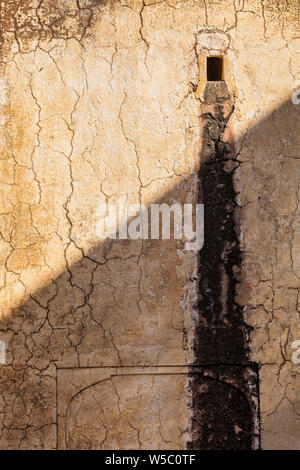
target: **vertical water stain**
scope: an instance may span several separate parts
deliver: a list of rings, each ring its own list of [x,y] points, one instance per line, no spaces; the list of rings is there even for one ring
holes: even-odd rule
[[[189,447],[195,449],[249,449],[258,447],[257,398],[258,394],[257,369],[255,365],[249,363],[248,339],[250,330],[243,320],[243,306],[236,303],[236,288],[242,268],[242,254],[239,240],[238,215],[233,177],[238,163],[232,150],[232,142],[228,141],[227,124],[234,110],[234,102],[225,82],[208,82],[205,89],[201,115],[203,132],[202,137],[201,162],[199,173],[199,202],[204,204],[205,222],[205,241],[199,256],[199,287],[198,314],[194,343],[195,365],[191,373],[191,385],[193,400],[192,438]]]

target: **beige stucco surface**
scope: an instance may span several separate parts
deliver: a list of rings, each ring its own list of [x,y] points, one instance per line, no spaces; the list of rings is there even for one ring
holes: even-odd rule
[[[119,195],[127,195],[129,203],[195,202],[197,197],[197,174],[201,144],[201,105],[205,54],[225,55],[225,79],[234,97],[234,112],[229,120],[227,137],[241,162],[235,173],[241,244],[245,262],[237,300],[243,306],[246,320],[254,328],[251,335],[251,360],[259,364],[262,448],[300,449],[300,367],[291,362],[293,340],[300,339],[299,316],[300,262],[299,252],[300,106],[290,102],[300,74],[299,2],[243,1],[110,1],[5,1],[2,19],[2,53],[0,92],[1,120],[0,197],[1,203],[0,238],[0,339],[6,343],[6,364],[1,366],[0,397],[1,449],[48,448],[64,447],[141,448],[186,448],[192,412],[187,370],[169,375],[167,367],[185,367],[193,363],[193,331],[197,285],[197,253],[186,251],[182,240],[110,240],[98,235],[99,204],[117,202]],[[136,374],[113,372],[103,379],[103,369],[121,367],[134,369]],[[150,366],[167,369],[141,370]]]

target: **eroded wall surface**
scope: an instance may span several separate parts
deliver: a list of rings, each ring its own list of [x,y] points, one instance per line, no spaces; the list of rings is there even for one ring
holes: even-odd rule
[[[97,1],[3,1],[1,5],[1,169],[0,270],[1,339],[6,345],[5,363],[1,367],[1,449],[37,448],[185,448],[194,439],[195,393],[202,395],[198,406],[208,407],[206,396],[212,379],[238,388],[241,372],[236,372],[235,382],[226,368],[230,363],[230,354],[224,358],[224,369],[213,370],[214,359],[222,354],[222,340],[204,353],[208,369],[198,369],[197,333],[206,316],[201,309],[201,254],[185,250],[183,240],[111,240],[99,235],[99,206],[106,202],[117,205],[119,196],[126,196],[131,204],[198,202],[200,181],[208,143],[204,139],[207,122],[216,121],[219,111],[218,94],[212,104],[205,97],[205,55],[224,55],[226,84],[229,94],[225,125],[211,139],[230,150],[234,208],[231,217],[241,253],[241,268],[232,267],[233,285],[222,273],[220,298],[228,307],[228,297],[247,325],[240,362],[243,380],[252,381],[252,363],[259,367],[261,443],[263,448],[299,449],[299,368],[291,360],[293,340],[300,339],[298,298],[300,285],[299,236],[299,107],[290,101],[300,70],[299,2],[245,1]],[[251,416],[251,400],[241,385],[239,398]],[[242,425],[231,423],[238,442]],[[230,296],[226,297],[230,284],[234,286]],[[201,375],[194,381],[193,371]]]

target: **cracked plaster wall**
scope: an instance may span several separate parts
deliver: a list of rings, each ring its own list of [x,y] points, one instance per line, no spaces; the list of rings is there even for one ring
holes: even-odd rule
[[[185,366],[193,363],[197,260],[195,253],[185,252],[182,241],[115,241],[99,239],[96,233],[99,203],[116,201],[119,195],[127,194],[131,203],[190,202],[197,200],[197,175],[201,145],[201,58],[207,51],[225,54],[230,76],[225,77],[234,96],[234,109],[224,135],[239,163],[234,179],[240,213],[240,236],[244,267],[236,301],[243,307],[246,321],[252,328],[249,359],[259,364],[262,448],[299,448],[299,372],[291,360],[291,341],[299,338],[299,174],[299,110],[289,99],[300,71],[299,1],[288,1],[133,1],[1,1],[1,131],[0,188],[1,207],[0,274],[1,338],[7,345],[7,363],[1,367],[0,400],[1,448],[56,448],[59,395],[56,378],[70,370],[85,371],[106,366]],[[151,441],[161,448],[187,446],[192,409],[188,375],[174,379],[174,396],[169,390],[169,377],[157,378],[116,379],[114,387],[129,391],[119,398],[119,410],[105,411],[108,403],[98,403],[104,410],[93,428],[85,422],[102,392],[93,384],[91,391],[71,401],[66,419],[73,430],[66,438],[71,447],[109,446],[105,438],[106,420],[115,421],[130,436],[125,443],[122,433],[113,437],[116,447],[149,446]],[[136,393],[141,403],[134,403],[142,423],[148,419],[153,400],[181,402],[176,432],[173,427],[171,406],[166,408],[164,418],[168,424],[162,432],[158,421],[152,426],[155,436],[147,436],[127,414]]]

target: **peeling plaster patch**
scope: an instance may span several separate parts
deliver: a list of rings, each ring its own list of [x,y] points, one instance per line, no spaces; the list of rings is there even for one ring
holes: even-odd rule
[[[197,54],[200,54],[206,51],[211,55],[215,53],[225,53],[228,48],[230,44],[230,38],[225,32],[212,29],[210,30],[204,29],[197,34]]]

